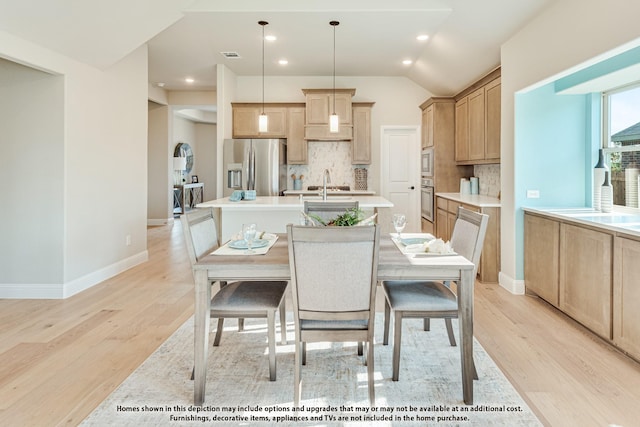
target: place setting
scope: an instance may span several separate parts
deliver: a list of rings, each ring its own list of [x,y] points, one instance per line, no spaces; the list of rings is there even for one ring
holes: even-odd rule
[[[450,242],[446,242],[430,233],[402,233],[407,223],[405,214],[394,214],[392,218],[392,224],[397,233],[390,233],[391,238],[397,247],[401,252],[409,257],[410,261],[414,259],[458,255],[453,249]]]
[[[277,240],[279,238],[276,234],[259,231],[255,223],[242,224],[242,230],[231,239],[212,253],[214,255],[265,255]]]

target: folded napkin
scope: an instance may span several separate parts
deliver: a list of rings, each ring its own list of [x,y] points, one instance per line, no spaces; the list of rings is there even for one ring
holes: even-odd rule
[[[256,233],[257,239],[255,240],[259,240],[263,239],[268,241],[268,244],[265,246],[256,248],[252,248],[253,253],[247,253],[247,249],[236,249],[229,246],[230,243],[236,241],[243,239],[233,239],[227,242],[222,246],[215,250],[212,254],[215,255],[262,255],[266,254],[271,247],[277,242],[278,236],[274,234],[263,232]]]

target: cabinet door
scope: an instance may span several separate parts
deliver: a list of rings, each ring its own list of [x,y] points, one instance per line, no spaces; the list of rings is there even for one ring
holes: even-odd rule
[[[638,279],[640,275],[640,242],[618,236],[615,240],[615,254],[613,295],[614,295],[613,337],[614,343],[637,359],[640,359],[640,286],[638,286]]]
[[[370,123],[371,109],[370,107],[353,107],[353,129],[352,152],[352,164],[371,164],[371,127]]]
[[[436,237],[440,238],[446,241],[448,234],[448,211],[441,209],[436,209],[436,234],[435,232]]]
[[[468,105],[468,98],[466,97],[456,102],[455,107],[455,161],[469,161],[469,128]]]
[[[497,78],[485,86],[486,111],[486,127],[485,150],[485,159],[492,160],[496,160],[500,159],[501,129],[501,79]]]
[[[434,147],[434,106],[432,103],[423,113],[423,148],[430,147]]]
[[[524,224],[524,277],[526,290],[531,291],[558,308],[559,290],[559,250],[560,226],[559,222],[531,215],[525,213]]]
[[[288,121],[287,144],[287,164],[307,164],[308,150],[307,142],[304,137],[305,127],[305,107],[293,107],[288,109]]]
[[[256,106],[241,106],[233,108],[233,138],[246,138],[265,137],[282,138],[286,137],[287,125],[287,109],[283,107],[265,107],[264,111],[268,118],[268,128],[267,132],[258,132],[258,117],[262,111],[262,107]]]
[[[596,333],[607,339],[611,339],[612,293],[612,235],[606,233],[568,224],[562,223],[560,227],[560,265],[559,288],[559,307],[572,317]]]
[[[329,96],[329,114],[331,114],[335,111],[339,117],[339,121],[340,125],[353,125],[352,110],[352,95],[349,93],[336,93],[335,98],[335,105],[333,102],[333,96],[332,92]],[[328,124],[328,119],[326,123]]]
[[[484,159],[485,145],[485,89],[483,87],[471,93],[468,97],[468,122],[469,126],[468,130],[469,160],[480,160]]]
[[[329,95],[325,93],[308,93],[306,96],[306,125],[325,125],[329,123],[330,108],[329,101]]]

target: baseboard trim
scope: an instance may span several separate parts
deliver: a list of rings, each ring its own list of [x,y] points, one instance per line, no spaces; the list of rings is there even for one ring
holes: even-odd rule
[[[65,299],[94,286],[131,268],[144,262],[148,261],[148,251],[145,250],[139,253],[67,283],[61,284],[0,284],[0,298],[9,299]]]
[[[517,280],[512,278],[504,273],[500,272],[498,277],[499,285],[505,289],[513,294],[520,295],[525,295],[525,287],[524,280]]]

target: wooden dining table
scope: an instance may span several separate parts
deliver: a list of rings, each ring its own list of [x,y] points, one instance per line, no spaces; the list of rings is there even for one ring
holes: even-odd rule
[[[194,343],[194,404],[200,406],[204,403],[206,384],[206,368],[209,348],[211,280],[229,281],[238,280],[290,280],[290,272],[286,234],[278,234],[279,238],[265,255],[208,255],[194,265],[195,286]],[[473,344],[474,264],[460,255],[434,256],[421,258],[419,263],[411,262],[408,257],[399,250],[389,234],[381,235],[377,279],[381,281],[386,280],[445,280],[457,282],[459,313],[460,349],[461,353],[463,397],[465,404],[473,405]]]

